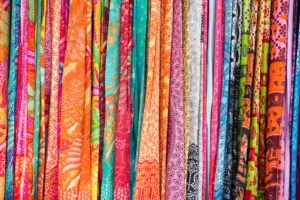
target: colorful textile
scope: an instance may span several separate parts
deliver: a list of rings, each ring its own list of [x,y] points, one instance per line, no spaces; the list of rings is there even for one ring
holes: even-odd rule
[[[221,96],[222,78],[223,65],[224,53],[224,41],[223,43],[224,37],[224,8],[223,10],[224,1],[218,0],[216,3],[216,16],[215,33],[214,37],[215,41],[214,52],[215,52],[214,57],[213,92],[212,115],[211,127],[210,152],[210,168],[209,191],[208,198],[209,200],[213,199],[214,193],[214,186],[216,167],[218,148],[219,121],[221,100],[220,101]]]
[[[10,1],[6,0],[2,0],[0,3],[2,10],[0,16],[0,24],[1,22],[0,31],[0,88],[1,93],[0,98],[0,199],[4,199],[5,183],[5,175],[6,153],[6,139],[8,126],[7,121],[7,113],[8,115],[7,107],[8,95],[7,91],[8,81],[9,59],[9,38],[10,32],[9,34],[10,16]]]
[[[214,199],[223,199],[224,181],[224,174],[226,166],[227,160],[227,151],[228,141],[227,136],[229,127],[228,126],[228,117],[229,119],[228,112],[229,83],[230,75],[230,59],[231,45],[232,23],[232,12],[233,0],[225,0],[225,29],[224,52],[224,67],[223,71],[222,92],[220,114],[220,126],[219,130],[218,149],[217,163],[215,179]]]
[[[284,151],[285,147],[284,134],[284,115],[286,68],[286,44],[287,32],[288,0],[280,1],[277,5],[273,5],[272,10],[271,30],[270,53],[269,81],[268,94],[268,112],[266,140],[266,167],[265,190],[265,199],[271,199],[274,194],[276,198],[283,199],[284,195],[283,177],[284,169]]]
[[[117,118],[116,141],[115,167],[114,172],[114,199],[129,199],[130,193],[130,142],[131,108],[131,98],[130,94],[131,88],[130,81],[131,83],[131,59],[132,37],[132,0],[123,0],[121,7],[121,22],[120,45],[120,92]]]
[[[173,3],[174,10],[173,11],[174,19],[173,17],[172,34],[171,68],[170,81],[170,87],[169,110],[169,126],[168,133],[167,166],[167,181],[166,198],[167,200],[176,199],[184,200],[184,182],[185,178],[184,173],[184,131],[183,126],[184,122],[183,119],[184,115],[183,110],[183,74],[182,67],[183,69],[182,46],[182,35],[180,34],[182,30],[182,4],[181,0],[174,0]]]

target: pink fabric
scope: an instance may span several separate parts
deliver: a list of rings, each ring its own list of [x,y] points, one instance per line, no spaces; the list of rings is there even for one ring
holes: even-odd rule
[[[211,135],[210,142],[211,140],[210,153],[210,172],[209,185],[209,189],[208,200],[212,200],[214,196],[214,184],[216,168],[216,163],[218,143],[219,123],[220,108],[222,88],[222,73],[223,69],[224,47],[224,0],[216,0],[216,13],[215,36],[215,48],[214,52],[215,54],[214,59],[213,94],[212,114],[211,131]]]
[[[174,0],[173,2],[174,6],[173,15],[172,47],[171,52],[172,56],[171,65],[170,86],[169,109],[169,118],[168,141],[167,170],[167,181],[166,185],[167,189],[166,194],[166,199],[171,200],[175,199],[180,200],[184,200],[184,137],[183,122],[183,93],[182,54],[182,4],[181,0]]]

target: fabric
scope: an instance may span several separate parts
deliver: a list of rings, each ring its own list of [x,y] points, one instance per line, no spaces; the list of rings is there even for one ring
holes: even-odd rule
[[[114,199],[129,199],[130,193],[130,145],[131,111],[131,98],[130,94],[131,88],[130,81],[131,83],[131,59],[132,37],[132,0],[123,0],[121,7],[121,23],[120,46],[120,91],[117,120],[116,139],[115,171],[114,172]]]
[[[258,165],[259,143],[260,132],[259,125],[260,118],[259,117],[259,108],[261,75],[260,76],[261,71],[262,57],[262,49],[264,25],[265,1],[259,1],[259,11],[257,27],[257,31],[255,57],[255,62],[254,71],[252,96],[251,107],[251,119],[250,130],[249,147],[249,151],[247,167],[246,190],[245,194],[245,198],[257,198],[258,190],[258,181],[254,181],[258,179]]]
[[[187,199],[198,199],[199,197],[198,190],[199,186],[200,174],[200,170],[202,170],[202,155],[199,154],[199,150],[202,149],[202,129],[199,129],[201,126],[202,113],[200,113],[202,110],[202,101],[200,93],[202,90],[202,85],[201,78],[202,73],[201,54],[201,50],[202,10],[202,0],[196,0],[194,1],[190,1],[188,18],[189,20],[189,33],[188,38],[190,42],[188,47],[190,52],[189,57],[189,99],[189,143],[188,150],[187,173],[186,196]]]
[[[225,0],[225,29],[224,52],[224,67],[223,71],[222,92],[221,101],[220,114],[220,118],[218,146],[217,166],[216,169],[214,193],[214,199],[223,199],[224,183],[224,178],[225,166],[227,162],[227,151],[228,141],[227,136],[229,127],[228,126],[228,117],[229,119],[228,112],[229,90],[230,68],[230,59],[231,45],[232,23],[232,11],[233,1],[229,0]]]
[[[261,74],[260,81],[260,99],[259,106],[260,110],[259,121],[259,145],[258,168],[258,199],[264,199],[264,192],[265,182],[264,184],[265,176],[265,141],[267,117],[267,93],[268,87],[267,82],[268,84],[269,50],[270,28],[271,1],[265,1],[264,20],[264,30],[262,48],[262,62],[260,76]]]
[[[224,8],[223,10],[224,1],[220,0],[216,2],[216,20],[214,36],[215,38],[214,52],[215,52],[214,58],[213,91],[212,116],[211,126],[210,161],[210,171],[209,186],[209,190],[208,199],[213,199],[214,193],[214,185],[216,168],[218,148],[219,121],[221,100],[220,101],[221,95],[222,79],[224,52],[224,41],[223,43],[224,37]]]
[[[156,0],[150,2],[149,25],[149,29],[153,30],[149,33],[147,41],[148,44],[147,49],[148,54],[147,59],[148,66],[147,73],[147,79],[145,103],[142,128],[140,139],[140,150],[138,160],[134,199],[160,199],[160,181],[161,177],[160,170],[160,156],[159,113],[159,98],[160,86],[159,88],[161,67],[160,58],[160,42],[161,2]]]
[[[14,176],[14,171],[15,153],[14,155],[15,149],[15,127],[16,123],[15,118],[16,120],[15,114],[16,110],[17,83],[19,55],[19,44],[21,39],[20,34],[21,30],[20,29],[20,1],[15,1],[11,3],[11,25],[10,50],[9,64],[10,64],[9,70],[8,87],[8,102],[7,100],[8,108],[8,114],[7,121],[8,125],[7,130],[7,138],[6,155],[5,178],[5,197],[8,199],[13,199],[14,190],[13,186]]]
[[[1,22],[0,31],[0,72],[0,92],[1,90],[0,100],[0,155],[0,199],[4,199],[5,183],[5,175],[6,153],[6,139],[8,126],[7,121],[7,117],[8,113],[7,108],[8,95],[7,91],[8,81],[9,59],[9,39],[10,33],[9,29],[10,21],[9,23],[10,17],[10,1],[4,0],[0,2],[2,9],[0,16],[0,24]]]
[[[283,187],[284,151],[285,147],[284,134],[284,110],[285,96],[286,66],[286,49],[288,5],[288,1],[280,1],[277,5],[272,7],[273,11],[271,23],[271,30],[270,52],[271,52],[269,74],[268,101],[268,116],[266,140],[266,167],[265,190],[265,198],[269,199],[274,195],[279,199],[283,199],[284,195]],[[280,47],[281,51],[277,51]]]
[[[32,165],[30,165],[30,161],[28,155],[28,151],[32,150],[30,138],[31,140],[30,134],[27,135],[27,100],[28,90],[27,79],[28,73],[27,69],[28,55],[28,0],[22,0],[21,3],[21,9],[20,32],[20,50],[18,68],[17,98],[16,105],[16,133],[15,131],[16,139],[15,143],[16,147],[15,151],[14,182],[14,189],[13,198],[16,199],[28,198],[32,198]],[[28,165],[29,171],[25,170]]]
[[[251,120],[251,109],[252,91],[253,79],[254,63],[256,38],[258,6],[259,2],[257,1],[252,1],[251,12],[251,23],[250,27],[248,55],[247,56],[248,61],[244,63],[243,59],[240,61],[247,66],[247,71],[245,81],[245,88],[243,100],[242,104],[243,106],[243,119],[242,123],[240,140],[239,145],[239,155],[238,168],[236,177],[235,190],[235,195],[236,195],[235,199],[240,199],[244,197],[246,188],[247,163],[248,159],[248,149],[250,132]]]
[[[105,73],[105,121],[104,138],[103,155],[102,162],[103,174],[101,188],[101,199],[113,199],[114,173],[115,149],[115,139],[117,118],[119,95],[119,78],[120,60],[119,56],[120,54],[119,50],[120,46],[120,19],[121,1],[115,0],[110,2],[109,21],[108,27],[107,46]]]
[[[133,124],[131,132],[131,141],[130,139],[131,147],[131,173],[130,177],[131,181],[130,187],[131,187],[130,195],[130,199],[133,198],[136,175],[137,166],[140,144],[140,138],[143,119],[145,99],[146,85],[146,74],[147,70],[146,63],[146,45],[147,33],[148,5],[148,1],[139,0],[135,0],[133,3],[133,39],[132,64],[132,90],[133,102]]]
[[[131,181],[130,188],[131,186],[130,199],[133,198],[136,175],[137,164],[139,152],[140,144],[140,138],[143,119],[144,108],[146,87],[146,74],[147,70],[146,63],[146,45],[147,33],[148,5],[148,1],[139,0],[135,0],[133,3],[133,39],[132,64],[132,86],[133,106],[133,124],[131,132],[131,141],[130,139],[131,147],[131,173],[130,177]]]
[[[169,109],[169,126],[168,133],[167,166],[167,179],[166,198],[167,200],[176,199],[184,200],[184,190],[185,192],[184,183],[185,178],[184,173],[184,131],[183,126],[184,122],[183,103],[183,73],[182,68],[183,68],[182,45],[182,34],[181,36],[182,28],[182,2],[179,0],[173,0],[173,15],[174,15],[172,27],[172,38],[171,63],[170,86]]]

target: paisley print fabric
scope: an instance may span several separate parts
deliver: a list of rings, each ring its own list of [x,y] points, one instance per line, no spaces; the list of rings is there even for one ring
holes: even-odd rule
[[[0,6],[2,10],[0,16],[0,23],[4,25],[0,26],[0,73],[0,132],[0,199],[4,199],[5,183],[5,175],[6,153],[6,139],[8,126],[7,121],[7,113],[8,115],[7,107],[8,95],[7,91],[8,81],[9,59],[9,39],[10,33],[9,29],[10,21],[9,23],[10,17],[10,1],[6,0],[2,0],[0,3]]]
[[[209,186],[209,190],[208,199],[212,199],[214,195],[214,186],[216,167],[218,148],[219,121],[220,111],[219,113],[221,103],[220,98],[221,98],[222,76],[223,69],[224,49],[224,8],[223,10],[224,1],[218,0],[216,3],[216,16],[215,33],[214,37],[215,41],[214,46],[214,58],[213,91],[212,116],[211,126],[210,153],[210,171]]]
[[[150,4],[149,23],[149,29],[151,30],[148,34],[148,43],[147,50],[148,54],[147,61],[148,62],[146,91],[145,104],[142,128],[140,139],[140,150],[138,160],[136,180],[134,199],[160,199],[160,180],[161,176],[160,171],[160,146],[159,139],[160,141],[159,128],[159,95],[160,89],[159,85],[160,79],[160,44],[161,2],[157,0],[153,0]]]
[[[275,194],[278,199],[283,199],[284,194],[283,187],[284,153],[285,145],[283,127],[284,129],[284,119],[283,121],[284,114],[286,69],[286,48],[287,26],[287,18],[286,18],[288,11],[288,1],[276,1],[276,5],[272,7],[273,11],[271,23],[271,33],[270,50],[271,54],[270,59],[269,76],[268,99],[268,112],[266,140],[266,166],[265,189],[265,199],[271,199]]]
[[[230,68],[230,60],[231,44],[232,22],[231,15],[232,17],[232,11],[233,1],[229,0],[225,0],[225,30],[224,53],[224,67],[223,71],[222,92],[221,100],[220,117],[220,126],[219,130],[218,149],[217,163],[215,179],[214,199],[223,199],[224,183],[224,179],[225,165],[227,162],[227,151],[228,141],[227,137],[228,131],[228,104],[229,90]]]
[[[190,86],[189,91],[189,138],[188,160],[187,167],[188,167],[187,174],[186,197],[188,199],[199,199],[198,193],[199,183],[199,174],[201,169],[199,163],[200,159],[199,154],[199,149],[202,149],[202,131],[198,129],[201,123],[201,105],[200,94],[202,86],[201,79],[200,77],[202,68],[201,63],[201,45],[202,13],[202,0],[194,0],[190,1],[189,10],[189,41],[191,41],[189,44],[189,82]],[[201,165],[202,168],[202,162]]]
[[[185,192],[184,183],[185,178],[184,173],[184,147],[183,110],[183,75],[182,70],[183,66],[182,49],[182,35],[180,34],[182,31],[182,2],[179,0],[173,0],[173,15],[174,15],[172,27],[172,38],[171,63],[170,86],[169,111],[168,147],[167,152],[167,164],[166,199],[170,200],[173,199],[184,200],[184,190]]]

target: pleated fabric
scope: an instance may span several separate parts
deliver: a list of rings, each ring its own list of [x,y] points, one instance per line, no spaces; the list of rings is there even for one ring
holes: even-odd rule
[[[265,199],[270,199],[274,194],[277,199],[284,199],[284,162],[285,137],[284,130],[284,112],[285,98],[286,66],[286,56],[287,48],[286,50],[287,28],[288,6],[289,1],[282,1],[272,7],[273,11],[271,23],[270,59],[269,76],[268,99],[268,116],[266,140],[266,162],[265,195]]]
[[[9,43],[10,33],[10,9],[11,5],[10,1],[6,0],[2,0],[0,3],[2,6],[2,10],[0,15],[1,17],[0,24],[1,22],[0,30],[1,34],[0,43],[0,82],[0,89],[1,93],[0,102],[0,136],[1,134],[0,143],[0,192],[0,199],[4,199],[5,183],[5,174],[6,154],[6,150],[7,144],[6,140],[8,125],[7,119],[8,115],[7,107],[8,97],[7,89],[8,85],[9,58],[9,51],[10,47]]]

